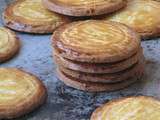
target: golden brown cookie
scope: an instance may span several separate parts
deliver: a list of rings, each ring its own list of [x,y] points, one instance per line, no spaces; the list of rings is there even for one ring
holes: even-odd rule
[[[5,10],[3,14],[4,24],[8,27],[15,30],[23,32],[34,33],[51,33],[59,26],[68,22],[69,21],[68,18],[58,14],[51,12],[44,8],[41,2],[41,0],[17,0],[17,1],[9,5]]]
[[[20,46],[20,42],[18,37],[17,37],[15,33],[8,29],[3,27],[0,27],[0,63],[3,62],[4,62],[9,59],[13,57],[19,50]]]
[[[105,14],[113,12],[117,10],[118,10],[126,5],[127,1],[125,0],[42,0],[43,3],[45,7],[52,11],[54,11],[61,14],[72,16],[89,16]]]
[[[136,97],[131,97],[123,98],[115,100],[113,100],[107,103],[101,107],[100,107],[94,111],[92,115],[90,120],[160,120],[160,101],[154,98],[145,96],[138,96]]]
[[[56,51],[54,51],[54,59],[56,63],[60,65],[66,67],[64,68],[68,68],[72,70],[84,72],[89,73],[113,73],[117,72],[122,71],[130,67],[136,63],[142,58],[140,58],[142,55],[142,49],[138,51],[139,52],[135,54],[129,58],[122,61],[121,61],[114,63],[108,63],[110,64],[104,63],[93,63],[79,62],[73,61],[62,57],[57,54],[56,55]]]
[[[10,119],[14,118],[19,117],[32,111],[36,108],[43,104],[46,99],[47,95],[45,86],[42,83],[38,78],[30,74],[25,72],[18,69],[12,68],[0,68],[0,119]]]
[[[139,50],[140,46],[140,38],[133,30],[126,26],[122,24],[115,22],[104,21],[98,20],[86,20],[88,21],[83,21],[75,22],[59,27],[54,33],[52,37],[53,45],[54,48],[60,56],[71,60],[83,62],[98,63],[108,63],[120,61],[130,57],[136,53]]]
[[[119,90],[124,88],[134,83],[139,79],[141,78],[144,72],[143,69],[137,74],[139,75],[135,76],[133,77],[135,78],[131,78],[122,82],[109,84],[110,83],[102,83],[88,82],[84,80],[76,79],[68,75],[67,75],[61,71],[60,70],[56,70],[58,71],[58,75],[59,79],[63,82],[68,86],[72,87],[76,89],[82,90],[90,92],[99,92],[106,91],[106,92]]]
[[[123,23],[131,27],[137,31],[143,38],[148,38],[153,37],[160,36],[160,25],[159,27],[160,21],[160,15],[159,17],[160,9],[160,3],[158,1],[150,0],[128,0],[128,4],[127,7],[113,14],[108,16],[106,15],[105,19],[108,20],[114,21],[118,22]]]
[[[68,75],[76,79],[79,79],[83,81],[95,82],[110,83],[115,83],[127,80],[130,78],[131,78],[139,74],[140,71],[144,70],[144,62],[143,64],[139,62],[140,63],[138,63],[123,71],[122,71],[116,73],[104,74],[100,74],[92,73],[94,74],[88,73],[87,73],[76,71],[62,67],[63,66],[59,66],[59,69],[64,73],[67,75]]]

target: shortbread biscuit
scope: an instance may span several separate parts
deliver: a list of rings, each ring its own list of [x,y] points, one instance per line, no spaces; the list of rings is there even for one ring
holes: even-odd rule
[[[61,66],[65,66],[63,67],[68,68],[72,70],[84,72],[89,73],[113,73],[117,72],[122,71],[130,67],[136,63],[141,59],[142,53],[143,55],[142,49],[138,51],[139,52],[129,58],[122,61],[121,61],[114,63],[108,63],[110,64],[104,63],[94,63],[78,62],[67,59],[64,58],[60,56],[54,51],[54,58],[55,62]]]
[[[115,73],[107,74],[98,74],[92,73],[94,74],[88,73],[86,73],[72,70],[59,66],[59,69],[64,73],[67,75],[68,75],[74,78],[86,81],[93,82],[111,83],[115,83],[127,80],[130,78],[131,78],[137,75],[137,73],[138,75],[141,70],[142,72],[142,68],[144,71],[144,64],[141,64],[140,62],[127,69],[123,71]]]
[[[89,16],[105,14],[113,12],[120,9],[121,8],[125,6],[126,6],[127,1],[125,0],[42,0],[43,3],[49,10],[54,11],[61,14],[72,16]]]
[[[3,27],[0,27],[0,63],[10,59],[18,52],[20,47],[20,43],[19,39],[16,35],[15,33],[8,29]]]
[[[135,54],[139,50],[140,46],[140,37],[133,30],[126,26],[122,24],[115,22],[104,21],[98,20],[86,20],[88,21],[83,21],[75,22],[59,27],[54,33],[52,37],[53,45],[54,48],[60,56],[71,60],[83,62],[98,63],[108,63],[120,61],[128,58]]]
[[[88,82],[83,80],[77,79],[74,78],[68,75],[67,75],[61,71],[60,70],[56,70],[58,71],[58,76],[60,81],[61,80],[63,82],[68,86],[72,87],[76,89],[82,90],[90,92],[101,92],[105,91],[107,92],[119,90],[129,86],[130,85],[134,83],[139,79],[141,78],[144,73],[144,72],[145,71],[141,70],[136,77],[135,75],[134,78],[131,78],[122,82],[109,84],[110,83],[102,83]]]
[[[68,22],[69,22],[69,20],[68,18],[63,16],[56,13],[51,12],[44,8],[41,2],[41,0],[17,0],[17,1],[9,5],[5,10],[3,14],[3,19],[5,26],[18,31],[32,33],[42,33],[40,34],[47,33],[51,33],[59,26]]]
[[[12,68],[0,68],[0,119],[10,119],[22,116],[32,111],[36,108],[43,104],[46,99],[47,95],[45,86],[42,83],[38,78],[30,74],[25,72],[18,69]]]
[[[160,120],[160,101],[152,97],[142,96],[138,96],[136,97],[131,97],[123,98],[115,100],[113,100],[107,103],[101,107],[100,107],[94,111],[92,115],[90,120]]]
[[[137,31],[143,38],[148,38],[153,37],[160,36],[160,26],[159,28],[160,20],[160,15],[159,17],[160,9],[160,3],[158,1],[150,0],[128,0],[128,4],[127,7],[113,14],[108,16],[106,15],[105,19],[108,20],[114,21],[118,22],[123,23],[131,27]]]

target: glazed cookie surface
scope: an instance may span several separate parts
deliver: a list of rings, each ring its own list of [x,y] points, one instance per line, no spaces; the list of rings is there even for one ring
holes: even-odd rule
[[[46,89],[40,80],[36,77],[30,74],[25,72],[18,69],[12,68],[0,68],[0,119],[9,119],[19,117],[30,112],[39,106],[45,101],[46,97]]]
[[[121,10],[110,15],[105,17],[106,20],[109,20],[118,22],[123,23],[131,27],[137,31],[143,38],[148,38],[153,37],[160,36],[160,28],[159,23],[160,25],[160,19],[159,15],[160,11],[160,3],[156,1],[152,0],[128,0],[128,4],[127,7]]]
[[[5,10],[3,14],[4,24],[8,27],[15,30],[23,32],[36,33],[51,33],[59,26],[68,22],[69,22],[69,20],[68,18],[53,12],[51,12],[44,8],[41,2],[41,0],[17,0],[17,1],[10,4]]]
[[[0,27],[0,63],[10,59],[17,53],[20,47],[20,42],[18,38],[15,33],[8,29],[3,27]]]
[[[124,98],[112,101],[107,103],[101,107],[100,107],[94,111],[92,115],[91,120],[160,120],[160,101],[155,99],[151,97],[141,96],[137,97],[132,97]]]
[[[72,16],[88,16],[99,15],[113,12],[125,6],[127,2],[126,0],[42,0],[44,5],[45,6],[52,11],[54,11],[61,14]]]
[[[133,30],[122,24],[115,22],[111,22],[96,20],[86,20],[88,21],[83,21],[75,22],[59,27],[54,33],[52,37],[53,45],[54,49],[58,52],[59,55],[63,57],[71,60],[83,62],[98,63],[107,63],[120,61],[125,59],[128,58],[133,55],[139,50],[140,46],[140,38]]]

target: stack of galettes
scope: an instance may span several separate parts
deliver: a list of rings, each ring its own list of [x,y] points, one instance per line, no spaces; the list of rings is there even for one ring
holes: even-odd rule
[[[65,15],[70,16],[81,18],[87,16],[95,18],[99,18],[104,20],[90,20],[74,22],[60,27],[55,31],[52,38],[54,50],[53,52],[55,61],[58,67],[58,75],[59,79],[69,86],[82,90],[94,92],[105,91],[112,91],[120,89],[128,86],[133,83],[137,80],[143,75],[144,69],[144,59],[143,52],[142,48],[140,44],[140,38],[146,38],[158,36],[160,35],[160,30],[157,26],[160,22],[160,17],[157,17],[158,12],[160,12],[157,8],[160,7],[160,3],[152,0],[53,0],[42,0],[42,2],[46,8],[53,12]],[[134,30],[139,33],[140,37],[134,31]],[[96,15],[103,15],[99,17]],[[127,26],[123,25],[126,24]]]
[[[143,75],[144,69],[144,60],[143,51],[140,44],[140,38],[133,30],[126,26],[122,24],[116,22],[102,21],[92,20],[83,21],[75,22],[65,25],[56,30],[52,38],[53,40],[54,52],[55,60],[58,65],[58,71],[59,79],[61,80],[69,86],[82,90],[94,92],[103,91],[112,91],[120,89],[125,87],[133,83]]]
[[[82,90],[95,92],[102,91],[114,91],[128,86],[143,76],[144,68],[144,58],[139,35],[144,38],[159,36],[160,34],[160,28],[156,26],[160,25],[160,19],[157,15],[160,11],[158,8],[160,7],[160,3],[152,0],[19,0],[7,7],[3,14],[4,24],[8,27],[15,30],[24,32],[41,34],[54,32],[52,39],[54,48],[53,52],[55,60],[58,66],[58,73],[59,79],[66,83],[69,86]],[[100,18],[100,20],[90,20],[80,21],[69,23],[72,21],[69,16],[79,19],[87,16],[87,19]],[[3,62],[7,58],[3,57]],[[138,36],[136,32],[140,33]],[[100,17],[96,16],[100,15]]]
[[[144,60],[143,51],[140,44],[140,38],[135,31],[123,24],[117,22],[113,22],[105,20],[88,20],[84,21],[79,21],[64,25],[58,28],[54,33],[52,38],[54,50],[53,52],[55,61],[58,67],[57,70],[59,79],[63,81],[67,85],[74,88],[91,92],[110,91],[118,90],[128,86],[135,82],[137,80],[141,78],[144,72]],[[48,0],[42,0],[45,7],[54,12],[75,17],[92,16],[106,14],[119,10],[127,5],[127,0],[112,0],[114,1],[106,0],[90,0],[86,1],[80,0],[54,0],[56,1]]]

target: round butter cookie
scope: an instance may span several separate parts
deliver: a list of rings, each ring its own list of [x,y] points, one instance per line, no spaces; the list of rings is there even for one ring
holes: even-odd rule
[[[20,46],[20,42],[18,38],[15,33],[8,29],[3,27],[0,27],[0,63],[10,59],[19,51]]]
[[[0,119],[10,119],[22,116],[32,111],[36,108],[43,104],[46,99],[47,95],[45,86],[42,83],[38,78],[30,74],[25,72],[18,69],[12,68],[0,68]]]
[[[69,22],[68,18],[58,14],[51,12],[44,8],[41,2],[41,0],[17,0],[17,1],[9,5],[5,10],[3,14],[3,19],[5,26],[18,31],[32,33],[38,33],[42,34],[45,33],[51,33],[59,26],[68,22]]]
[[[136,63],[137,63],[140,58],[141,57],[143,52],[142,53],[142,49],[140,50],[135,54],[129,58],[125,59],[125,60],[114,63],[90,63],[82,62],[78,62],[64,58],[54,52],[55,53],[54,58],[55,62],[59,64],[59,65],[69,69],[82,72],[91,73],[113,73],[117,72],[122,71],[130,67]]]
[[[64,73],[67,75],[68,75],[76,79],[84,80],[85,81],[94,82],[109,83],[115,83],[127,80],[130,78],[131,78],[137,75],[137,73],[138,75],[141,70],[142,72],[142,68],[144,71],[144,64],[141,64],[140,62],[123,71],[117,72],[118,73],[104,74],[100,74],[92,73],[94,74],[88,73],[87,73],[76,71],[69,69],[59,66],[59,69]]]
[[[44,6],[50,10],[61,14],[72,16],[91,16],[105,14],[113,12],[120,9],[121,8],[125,6],[126,6],[127,1],[125,0],[42,0]]]
[[[83,21],[75,22],[59,27],[54,33],[52,37],[53,45],[54,49],[56,50],[59,55],[65,58],[76,61],[94,63],[108,63],[120,61],[128,58],[135,54],[136,54],[140,47],[140,37],[133,30],[126,26],[120,23],[108,21],[94,20],[86,20],[88,21]]]
[[[160,118],[160,101],[154,98],[145,96],[139,96],[135,97],[131,97],[123,98],[115,100],[113,100],[107,103],[101,107],[100,107],[94,111],[91,117],[91,120],[159,120]]]
[[[131,27],[136,31],[144,38],[148,38],[153,37],[160,36],[160,25],[159,27],[160,21],[160,15],[159,17],[160,10],[160,3],[158,1],[150,0],[128,0],[128,4],[127,7],[121,10],[110,15],[105,17],[105,20],[109,20],[118,22],[123,23]]]
[[[59,79],[60,80],[66,84],[67,86],[72,87],[76,89],[77,89],[90,92],[101,92],[105,91],[107,92],[119,90],[129,86],[130,85],[134,83],[139,79],[141,78],[144,73],[144,72],[143,68],[140,72],[138,72],[137,76],[133,76],[135,77],[129,79],[122,82],[109,84],[110,83],[101,83],[89,82],[87,81],[74,78],[68,75],[67,75],[61,71],[60,70],[56,70],[58,71],[58,75]]]

